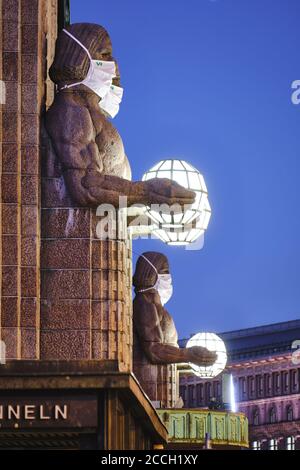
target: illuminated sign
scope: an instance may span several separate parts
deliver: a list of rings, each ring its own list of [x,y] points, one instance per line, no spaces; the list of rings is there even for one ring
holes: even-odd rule
[[[12,404],[4,405],[0,405],[0,420],[12,420],[16,421],[25,420],[49,420],[53,419],[56,420],[61,419],[66,420],[68,416],[68,405],[63,405],[53,404],[50,409],[46,410],[44,405],[27,404],[21,405],[10,405]]]
[[[84,395],[76,395],[60,397],[56,396],[33,396],[23,397],[0,395],[0,429],[13,428],[78,428],[89,427],[94,428],[98,426],[98,402],[95,396],[82,394]]]

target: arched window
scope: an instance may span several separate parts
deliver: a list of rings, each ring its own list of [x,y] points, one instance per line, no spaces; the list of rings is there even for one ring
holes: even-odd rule
[[[188,405],[189,407],[193,407],[194,405],[194,385],[188,385]]]
[[[295,450],[295,440],[294,436],[289,436],[291,437],[287,437],[286,442],[286,450]]]
[[[288,405],[286,409],[286,417],[287,421],[293,421],[293,409],[291,405]]]
[[[252,418],[253,425],[257,425],[261,424],[258,422],[260,421],[259,416],[259,411],[256,407],[253,412],[253,420]]]
[[[269,450],[278,450],[278,446],[277,441],[276,439],[270,439],[268,444],[269,446]]]
[[[270,423],[276,423],[277,419],[276,412],[276,410],[273,406],[270,410],[269,415],[269,419]]]
[[[211,399],[212,395],[212,390],[211,383],[207,382],[206,385],[206,400],[209,401]]]
[[[199,384],[199,382],[196,386],[196,403],[199,407],[202,403],[203,399],[203,384]]]
[[[253,441],[252,444],[252,450],[261,450],[261,445],[260,441]]]

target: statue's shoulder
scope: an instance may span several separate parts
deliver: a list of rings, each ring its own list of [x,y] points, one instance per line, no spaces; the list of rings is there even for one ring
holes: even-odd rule
[[[147,314],[153,315],[153,313],[157,313],[157,312],[159,305],[155,300],[155,295],[154,295],[150,297],[148,295],[144,295],[142,291],[141,293],[137,293],[133,301],[134,313],[138,314],[142,313],[143,314],[145,319]]]
[[[46,127],[51,136],[59,137],[63,140],[67,140],[69,142],[75,142],[82,139],[87,140],[93,138],[93,126],[91,116],[88,107],[78,103],[71,95],[61,93],[56,96],[54,102],[48,110],[45,119]]]
[[[140,292],[141,293],[136,293],[135,297],[133,301],[134,314],[135,313],[136,313],[144,306],[147,301],[144,295]]]
[[[75,120],[79,118],[90,118],[90,113],[88,107],[77,101],[73,94],[69,93],[58,93],[55,97],[53,103],[47,111],[46,116],[50,119],[55,118],[61,120],[71,117]]]

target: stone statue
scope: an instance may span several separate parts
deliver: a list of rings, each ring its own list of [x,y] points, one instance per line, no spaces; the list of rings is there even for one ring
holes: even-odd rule
[[[184,363],[191,362],[203,366],[212,364],[216,359],[216,355],[204,348],[199,347],[185,348],[179,348],[177,341],[178,339],[176,328],[173,319],[163,305],[168,299],[172,293],[172,287],[170,283],[169,265],[166,256],[160,253],[152,252],[146,252],[138,258],[133,279],[136,294],[133,304],[134,343],[133,348],[134,358],[133,362],[134,372],[146,393],[157,407],[164,408],[176,407],[179,402],[179,374],[176,363]]]
[[[212,365],[216,359],[216,353],[209,351],[205,348],[196,346],[188,348],[179,348],[177,341],[178,339],[176,328],[173,320],[171,316],[162,304],[162,299],[166,294],[160,290],[156,288],[159,275],[164,275],[169,274],[169,265],[167,257],[161,253],[153,252],[146,252],[138,258],[135,273],[133,279],[136,295],[133,304],[133,321],[136,338],[144,353],[150,363],[155,364],[165,364],[184,363],[191,362],[200,366],[205,366]],[[165,282],[164,290],[170,290]],[[167,295],[169,298],[171,291]]]
[[[120,81],[120,74],[112,53],[112,45],[108,34],[103,27],[93,24],[72,24],[60,32],[57,39],[54,60],[48,73],[56,86],[56,93],[52,104],[45,115],[43,134],[42,178],[41,265],[41,358],[54,360],[89,359],[115,361],[118,370],[132,371],[132,326],[131,271],[128,267],[131,261],[131,241],[128,233],[126,216],[117,221],[122,228],[115,239],[102,240],[96,237],[96,228],[98,221],[97,208],[101,203],[111,204],[117,209],[119,205],[119,196],[127,196],[128,204],[177,203],[181,205],[193,203],[195,194],[167,179],[157,179],[144,182],[131,182],[131,172],[121,138],[101,107],[100,93],[95,93],[95,88],[78,82],[87,82],[98,61],[107,66],[114,61],[115,77],[112,84],[118,88]],[[126,240],[119,233],[126,234]]]
[[[53,147],[54,159],[51,172],[52,177],[54,166],[61,174],[70,200],[68,204],[78,207],[96,207],[102,203],[110,203],[118,207],[119,195],[128,196],[128,206],[136,203],[145,204],[189,204],[194,201],[194,193],[167,179],[155,179],[144,182],[131,182],[131,173],[129,163],[125,154],[121,137],[99,106],[100,98],[95,92],[83,84],[68,88],[63,87],[85,80],[91,63],[87,51],[65,32],[61,31],[58,36],[54,61],[49,71],[50,77],[57,86],[57,91],[53,104],[46,113],[45,126]],[[114,61],[111,42],[108,34],[104,28],[95,24],[72,24],[66,28],[88,51],[93,60]],[[120,77],[116,61],[116,77],[112,82],[119,87]]]

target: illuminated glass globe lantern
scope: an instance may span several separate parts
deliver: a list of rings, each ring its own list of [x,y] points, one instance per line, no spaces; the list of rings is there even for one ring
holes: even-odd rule
[[[197,194],[195,201],[187,210],[176,213],[167,213],[159,212],[148,207],[146,213],[150,219],[154,222],[154,227],[152,233],[164,242],[170,245],[186,245],[192,243],[203,235],[208,226],[211,214],[211,210],[208,199],[207,188],[203,176],[198,170],[188,163],[183,160],[175,159],[167,159],[161,161],[155,165],[147,172],[143,176],[142,180],[145,181],[155,178],[167,178],[175,181],[185,188],[193,191]]]
[[[223,371],[226,365],[227,361],[227,354],[225,345],[223,341],[220,337],[213,333],[198,333],[190,338],[187,343],[186,347],[199,346],[204,347],[210,351],[216,352],[217,358],[214,364],[210,366],[198,366],[194,364],[190,363],[191,368],[192,368],[195,375],[202,378],[211,378],[215,377]]]

